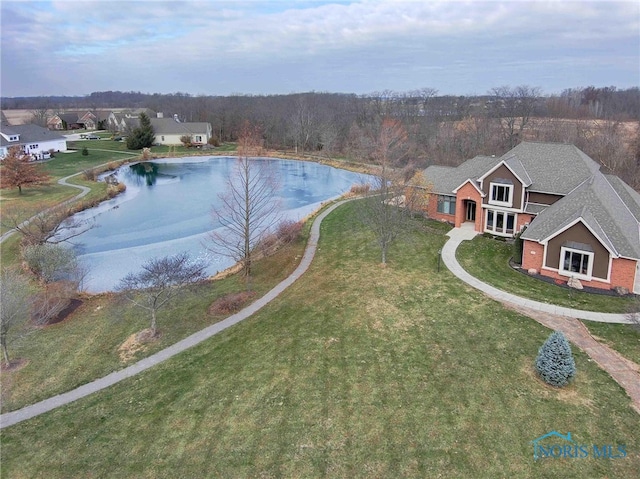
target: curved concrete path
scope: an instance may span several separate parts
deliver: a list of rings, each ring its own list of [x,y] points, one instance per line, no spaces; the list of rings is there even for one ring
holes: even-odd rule
[[[76,173],[60,179],[59,179],[57,183],[64,186],[80,189],[80,193],[69,199],[61,203],[62,205],[70,203],[80,199],[87,195],[91,190],[90,188],[81,185],[77,185],[66,182],[71,178],[82,173]],[[16,229],[11,229],[0,236],[0,244],[16,232]],[[22,227],[27,225],[31,219],[30,217],[18,226]]]
[[[0,415],[0,429],[34,417],[94,393],[135,375],[160,363],[198,344],[254,314],[270,302],[297,280],[309,267],[315,254],[320,234],[320,226],[324,218],[336,208],[349,200],[343,200],[333,205],[321,213],[315,220],[311,228],[310,236],[303,256],[298,266],[291,275],[282,281],[261,298],[239,312],[188,337],[132,365],[91,382],[65,393],[52,397],[21,409]]]
[[[462,241],[473,239],[478,233],[467,227],[453,229],[447,234],[450,238],[444,246],[441,253],[443,262],[453,274],[466,283],[483,292],[489,296],[501,302],[517,307],[525,307],[533,310],[560,316],[599,322],[631,324],[631,321],[623,314],[618,314],[594,312],[575,309],[558,306],[524,298],[505,292],[481,281],[469,274],[461,267],[456,258],[455,252]]]
[[[640,366],[624,357],[618,352],[596,340],[579,319],[612,323],[631,323],[623,314],[609,314],[585,311],[561,307],[523,298],[501,291],[481,281],[467,273],[460,265],[455,256],[455,251],[462,241],[470,240],[478,234],[471,229],[463,228],[455,228],[448,233],[449,239],[442,250],[442,259],[444,263],[454,275],[471,286],[551,329],[562,331],[569,340],[587,354],[625,390],[631,399],[633,408],[640,414]]]

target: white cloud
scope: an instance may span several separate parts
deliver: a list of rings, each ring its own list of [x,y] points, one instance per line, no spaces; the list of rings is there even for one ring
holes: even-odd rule
[[[423,86],[429,83],[424,73],[438,72],[436,89],[463,84],[453,76],[462,69],[471,84],[474,72],[486,82],[491,69],[499,68],[506,78],[511,67],[514,81],[504,78],[499,83],[515,83],[521,76],[514,60],[549,65],[556,61],[580,62],[581,74],[589,74],[589,63],[595,65],[605,60],[603,50],[609,50],[608,67],[627,75],[619,81],[629,83],[629,65],[638,65],[640,17],[638,2],[484,2],[356,1],[352,2],[200,1],[108,1],[84,2],[59,0],[52,2],[2,2],[2,95],[26,94],[27,87],[46,92],[54,70],[57,84],[68,85],[68,94],[107,89],[142,90],[141,84],[154,86],[151,91],[186,91],[181,85],[190,85],[203,93],[229,93],[207,90],[223,85],[237,85],[254,92],[281,92],[282,84],[290,85],[289,91],[310,88],[321,90],[358,91],[370,84],[374,89],[395,88],[399,85]],[[15,76],[32,69],[31,81],[25,83]],[[278,72],[286,72],[287,79],[278,79]],[[594,72],[593,78],[599,78],[602,72]]]

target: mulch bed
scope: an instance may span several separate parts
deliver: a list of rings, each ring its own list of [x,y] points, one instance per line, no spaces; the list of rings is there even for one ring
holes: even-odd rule
[[[65,320],[69,316],[79,307],[83,304],[83,301],[76,299],[72,299],[67,307],[62,310],[54,317],[49,320],[45,325],[46,326],[56,324],[61,322]]]

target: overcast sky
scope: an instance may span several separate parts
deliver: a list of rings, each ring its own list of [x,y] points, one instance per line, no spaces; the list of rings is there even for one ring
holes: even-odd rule
[[[626,88],[640,85],[640,1],[487,1],[291,1],[125,1],[0,1],[1,24],[1,75],[0,92],[2,96],[79,95],[108,90],[218,95],[237,94],[275,94],[310,91],[364,93],[386,90],[405,91],[427,87],[436,89],[441,94],[483,94],[493,87],[524,85],[540,87],[544,93],[558,93],[565,88],[594,85]]]

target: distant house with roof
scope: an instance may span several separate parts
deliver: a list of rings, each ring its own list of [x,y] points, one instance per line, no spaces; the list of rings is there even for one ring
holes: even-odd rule
[[[156,143],[162,145],[181,145],[181,137],[189,136],[193,145],[202,145],[207,144],[212,136],[212,128],[210,123],[204,122],[181,122],[174,118],[151,118],[151,124],[154,128]]]
[[[105,128],[117,132],[125,133],[126,131],[136,127],[139,125],[139,118],[142,113],[144,113],[150,118],[156,117],[156,112],[147,108],[139,108],[135,109],[120,109],[116,111],[110,111],[105,120]]]
[[[80,110],[76,111],[69,111],[56,113],[49,117],[47,121],[47,127],[52,130],[68,130],[83,129],[92,130],[98,128],[100,122],[106,118],[105,113],[103,112],[84,110]]]
[[[13,125],[2,123],[0,130],[0,157],[4,158],[8,153],[9,148],[14,147],[19,147],[26,153],[31,155],[36,159],[40,159],[46,156],[49,151],[62,152],[67,150],[66,138],[58,133],[42,127],[33,124]]]
[[[566,144],[523,142],[500,157],[477,156],[456,167],[430,166],[423,172],[432,185],[432,194],[427,208],[429,216],[460,226],[464,223],[472,223],[475,231],[512,238],[520,231],[523,242],[522,268],[559,280],[578,279],[583,285],[603,289],[621,288],[640,294],[640,194],[616,176],[603,174],[598,164],[575,146]]]

